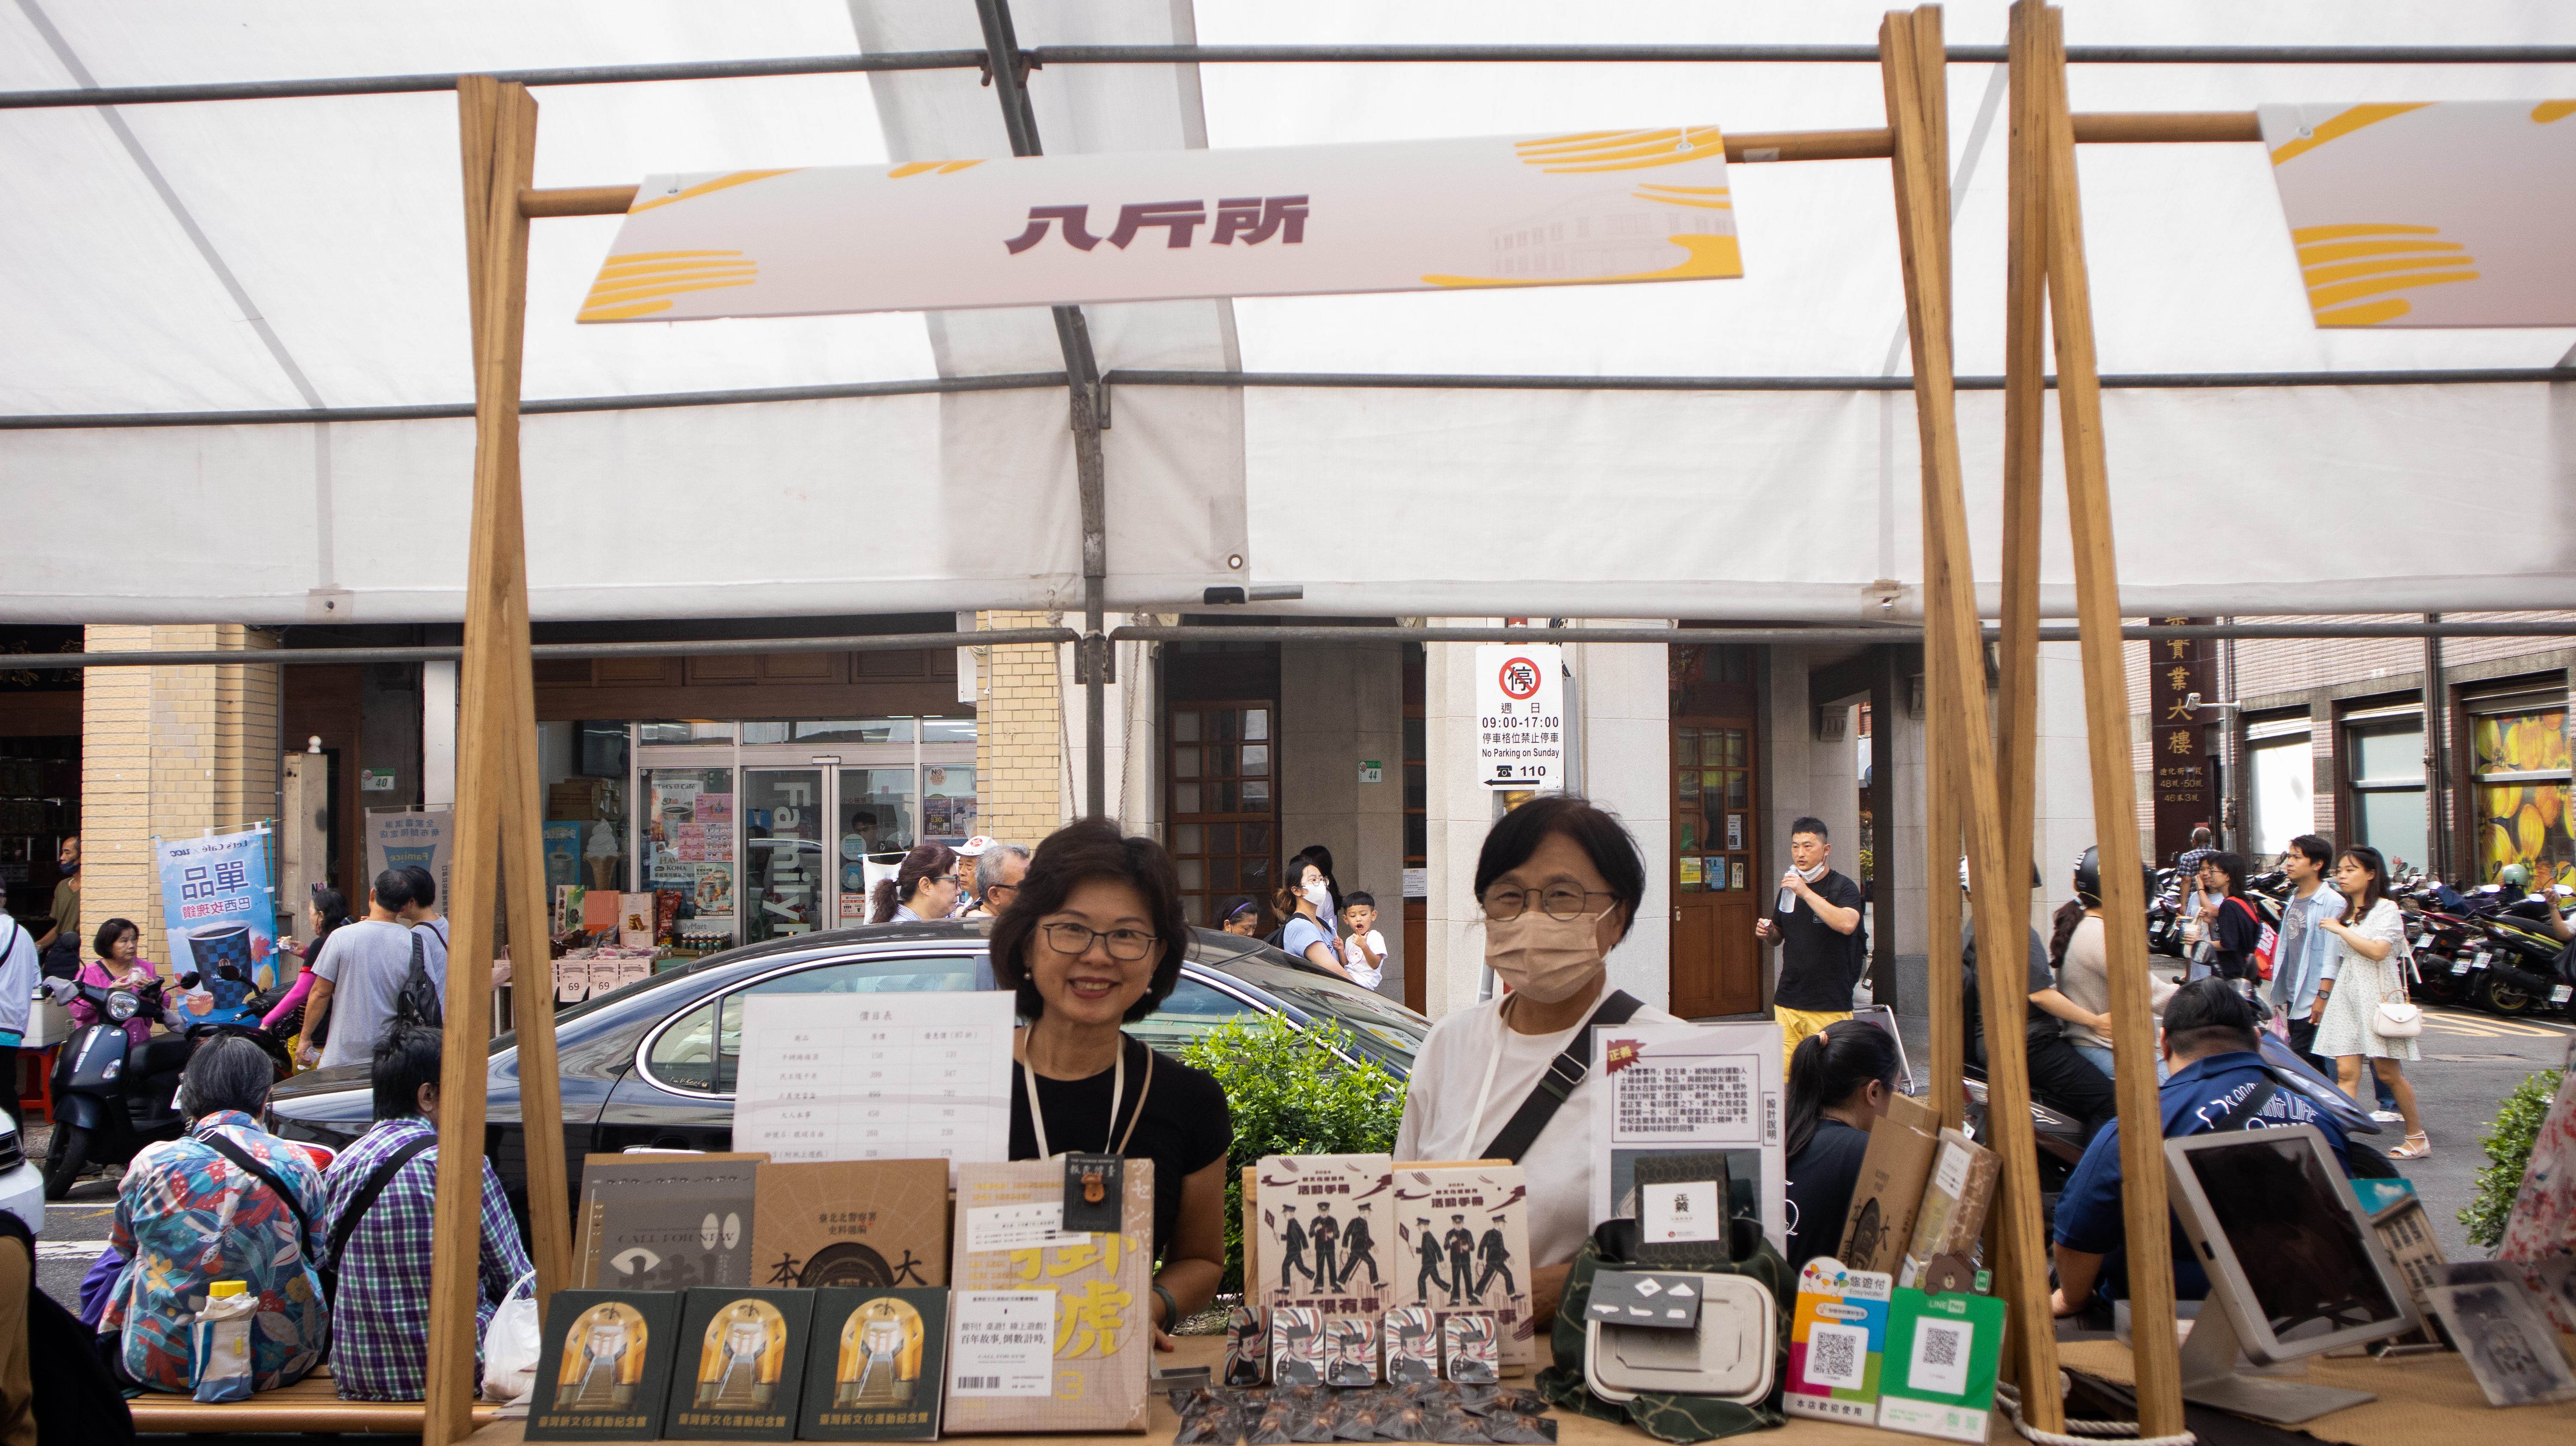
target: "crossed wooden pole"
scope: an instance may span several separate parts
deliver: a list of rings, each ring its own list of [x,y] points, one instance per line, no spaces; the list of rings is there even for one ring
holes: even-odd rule
[[[2116,577],[2074,154],[2075,142],[2257,140],[2251,115],[2071,116],[2059,11],[2037,0],[2012,6],[2001,697],[1991,733],[1963,495],[1953,376],[1947,94],[1939,7],[1889,13],[1879,35],[1889,125],[1885,131],[1730,135],[1727,149],[1786,160],[1888,157],[1892,165],[1922,456],[1933,1103],[1947,1125],[1964,1119],[1961,923],[1950,849],[1964,843],[1983,960],[1989,1140],[2004,1163],[1988,1253],[2009,1311],[2008,1375],[2024,1385],[2024,1419],[2037,1430],[2063,1430],[2018,988],[2032,847],[2044,371],[2053,330],[2105,914],[2114,921],[2143,919]],[[521,84],[472,75],[458,81],[476,398],[476,441],[459,719],[459,782],[440,1129],[424,1441],[443,1446],[471,1435],[493,943],[486,922],[506,897],[538,1307],[569,1282],[571,1225],[555,1056],[518,441],[529,219],[624,212],[633,186],[532,190],[537,105]],[[2141,1436],[2170,1436],[2184,1429],[2173,1318],[2168,1221],[2145,941],[2139,928],[2107,931],[2129,1266]]]

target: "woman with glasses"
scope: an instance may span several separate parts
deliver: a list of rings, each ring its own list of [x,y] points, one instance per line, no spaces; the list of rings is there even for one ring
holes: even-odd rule
[[[872,893],[871,923],[908,922],[945,919],[953,913],[961,889],[955,875],[958,855],[944,844],[925,840],[907,852],[895,876],[880,880]]]
[[[1570,1263],[1590,1231],[1592,1083],[1587,1077],[1561,1096],[1541,1086],[1552,1062],[1571,1047],[1589,1063],[1578,1036],[1592,1023],[1675,1022],[1674,1017],[1606,986],[1606,956],[1626,936],[1644,896],[1647,871],[1637,844],[1618,820],[1579,796],[1540,797],[1513,810],[1491,828],[1481,849],[1473,884],[1484,921],[1486,962],[1508,992],[1473,1009],[1454,1010],[1435,1024],[1414,1064],[1394,1153],[1398,1160],[1514,1159],[1524,1167],[1529,1192],[1533,1314],[1541,1328],[1553,1318]]]
[[[997,982],[1016,993],[1018,1015],[1030,1022],[1015,1037],[1010,1156],[1039,1160],[1066,1152],[1104,1153],[1153,1164],[1155,1272],[1151,1318],[1161,1350],[1179,1321],[1204,1308],[1217,1290],[1225,1255],[1225,1177],[1232,1132],[1225,1094],[1214,1078],[1127,1037],[1120,1026],[1148,1016],[1173,991],[1190,938],[1174,866],[1160,844],[1143,837],[1122,838],[1107,821],[1084,819],[1060,830],[1040,843],[1012,901],[993,926],[990,955]]]

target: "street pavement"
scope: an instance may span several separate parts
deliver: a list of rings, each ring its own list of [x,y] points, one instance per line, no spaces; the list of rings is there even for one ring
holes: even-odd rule
[[[2471,1248],[2457,1216],[2475,1195],[2475,1176],[2488,1162],[2478,1142],[2492,1120],[2498,1102],[2531,1073],[2564,1064],[2576,1026],[2560,1020],[2505,1020],[2478,1011],[2430,1006],[2419,1045],[2424,1058],[2408,1067],[2434,1148],[2430,1158],[2397,1163],[2426,1204],[2446,1256],[2453,1260],[2485,1258],[2485,1250]],[[109,1234],[115,1196],[113,1181],[93,1178],[77,1185],[68,1199],[48,1204],[46,1229],[37,1243],[39,1282],[52,1296],[77,1309],[78,1283]],[[1920,1062],[1928,1056],[1928,1021],[1918,1016],[1899,1016],[1910,1059]],[[48,1126],[31,1120],[25,1144],[30,1160],[42,1160]],[[2396,1146],[2403,1127],[2390,1125],[2381,1147]]]

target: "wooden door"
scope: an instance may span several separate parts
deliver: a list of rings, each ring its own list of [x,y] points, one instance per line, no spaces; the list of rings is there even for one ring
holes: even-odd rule
[[[1166,730],[1169,836],[1188,918],[1195,925],[1212,927],[1227,896],[1248,895],[1264,907],[1264,932],[1280,922],[1271,905],[1276,878],[1277,751],[1275,699],[1237,700],[1169,704]]]
[[[1674,719],[1670,754],[1675,803],[1668,878],[1674,903],[1670,984],[1673,1012],[1685,1018],[1758,1012],[1762,1006],[1760,943],[1752,932],[1772,893],[1762,867],[1754,800],[1756,795],[1753,720],[1748,717],[1686,716]]]

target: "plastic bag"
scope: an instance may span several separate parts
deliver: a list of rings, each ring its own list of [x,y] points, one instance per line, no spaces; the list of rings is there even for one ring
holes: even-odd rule
[[[531,1393],[542,1349],[542,1324],[533,1294],[534,1271],[530,1272],[514,1285],[495,1310],[485,1330],[482,1343],[483,1369],[481,1392],[486,1401],[509,1402],[526,1397]]]
[[[1506,1443],[1510,1446],[1537,1446],[1541,1443],[1555,1443],[1558,1438],[1558,1422],[1533,1414],[1492,1415],[1484,1420],[1487,1440],[1496,1443]]]
[[[219,1403],[249,1400],[255,1391],[250,1359],[250,1337],[262,1298],[245,1290],[242,1282],[214,1282],[215,1291],[230,1287],[229,1293],[211,1294],[191,1321],[194,1372],[193,1397],[199,1403]]]

